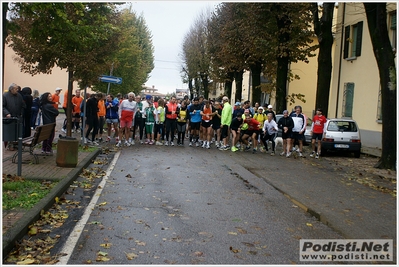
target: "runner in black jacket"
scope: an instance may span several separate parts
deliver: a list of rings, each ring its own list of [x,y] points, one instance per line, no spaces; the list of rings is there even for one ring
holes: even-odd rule
[[[281,118],[280,118],[277,124],[279,129],[282,129],[283,149],[283,152],[279,155],[284,156],[282,155],[286,154],[286,157],[290,157],[291,153],[291,146],[292,130],[294,126],[294,122],[293,120],[289,115],[287,110],[284,110],[283,115],[285,115]]]

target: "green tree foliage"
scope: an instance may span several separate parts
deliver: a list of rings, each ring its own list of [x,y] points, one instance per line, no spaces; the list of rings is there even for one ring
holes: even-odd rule
[[[84,85],[91,85],[98,77],[99,70],[106,64],[110,54],[117,49],[119,41],[118,15],[115,11],[115,5],[104,3],[18,3],[12,6],[11,23],[15,24],[14,30],[10,32],[10,45],[17,55],[22,70],[33,75],[40,73],[51,73],[53,67],[57,66],[73,72],[73,80],[79,81]]]
[[[312,28],[312,14],[310,11],[310,3],[270,3],[270,10],[275,22],[275,31],[272,31],[272,35],[276,37],[271,40],[276,43],[272,46],[275,47],[275,59],[267,62],[266,73],[268,77],[275,73],[276,103],[276,111],[281,112],[287,108],[287,81],[290,81],[290,77],[300,77],[297,75],[290,73],[289,67],[291,63],[295,63],[301,61],[308,63],[308,58],[315,56],[314,52],[317,48],[312,39],[314,35]],[[267,71],[276,68],[274,72]]]
[[[120,46],[113,59],[113,76],[122,77],[123,81],[121,85],[112,84],[110,88],[110,93],[114,94],[119,93],[126,94],[130,92],[139,93],[142,89],[142,85],[149,79],[149,75],[154,67],[154,50],[151,33],[147,26],[143,15],[139,16],[130,8],[121,11],[121,23],[120,27],[122,34],[120,41]],[[96,88],[103,92],[107,84],[96,84]],[[102,74],[107,75],[109,68],[104,70]]]
[[[211,60],[209,52],[208,37],[208,33],[207,20],[208,22],[210,12],[204,12],[198,16],[187,34],[185,35],[182,46],[182,52],[181,56],[183,61],[183,74],[184,79],[194,79],[199,78],[201,81],[201,90],[196,90],[195,94],[199,95],[203,93],[204,97],[208,99],[209,91],[208,87],[210,80],[210,64]]]
[[[242,20],[240,10],[243,4],[229,3],[223,3],[218,6],[208,22],[209,37],[209,50],[211,58],[211,67],[213,78],[217,81],[225,83],[225,94],[231,96],[232,83],[234,79],[236,82],[236,90],[235,95],[237,100],[241,101],[242,87],[242,75],[245,68],[247,68],[246,60],[244,50],[241,49],[244,43],[244,39],[243,32],[240,27],[240,20]]]
[[[243,70],[250,70],[252,83],[252,100],[258,102],[261,97],[260,77],[262,73],[270,80],[277,89],[278,112],[286,108],[287,97],[286,92],[286,85],[289,78],[298,76],[289,73],[289,64],[294,62],[303,61],[307,62],[309,57],[314,56],[313,52],[317,48],[312,42],[313,33],[311,29],[312,18],[308,3],[266,3],[262,2],[244,3],[225,2],[218,6],[209,23],[209,44],[212,61],[212,69],[219,80],[228,79],[231,72],[236,74]],[[241,95],[236,91],[236,96]],[[239,77],[241,75],[233,75]]]
[[[96,81],[101,70],[114,51],[118,50],[120,31],[118,26],[119,18],[115,4],[105,3],[41,3],[16,3],[12,5],[10,19],[13,26],[9,36],[10,40],[10,45],[15,52],[22,71],[34,75],[40,73],[50,74],[55,66],[68,71],[68,98],[72,99],[73,81],[78,81],[81,87],[90,85]],[[72,105],[69,100],[67,111],[68,125],[68,135],[71,136],[71,117]]]

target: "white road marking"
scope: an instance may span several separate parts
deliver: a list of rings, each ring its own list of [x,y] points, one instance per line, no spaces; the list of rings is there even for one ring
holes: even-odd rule
[[[66,256],[61,257],[57,263],[57,265],[67,265],[67,264],[83,230],[101,194],[107,180],[113,170],[120,155],[120,150],[115,155],[112,162],[107,170],[106,174],[103,178],[94,194],[94,195],[89,204],[86,208],[81,218],[77,223],[68,238],[65,244],[60,253],[61,255],[66,254]]]

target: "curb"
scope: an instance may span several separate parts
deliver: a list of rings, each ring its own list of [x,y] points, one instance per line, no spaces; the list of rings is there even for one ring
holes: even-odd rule
[[[97,157],[100,153],[102,149],[97,149],[96,151],[92,152],[76,167],[63,179],[49,192],[49,194],[42,199],[31,209],[24,214],[22,218],[17,221],[7,232],[3,234],[3,259],[9,254],[14,247],[16,242],[22,238],[29,231],[28,227],[33,223],[40,218],[40,214],[42,210],[46,211],[52,206],[55,201],[55,197],[60,197],[68,188],[73,181],[77,179],[79,175],[83,170],[85,168],[90,165],[93,159]]]

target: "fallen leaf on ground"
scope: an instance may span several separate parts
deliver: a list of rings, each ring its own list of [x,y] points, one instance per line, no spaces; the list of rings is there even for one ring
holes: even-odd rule
[[[32,259],[25,259],[25,260],[17,262],[17,265],[25,265],[32,264],[36,261]]]
[[[241,242],[248,247],[254,247],[255,245],[251,243],[245,242]]]
[[[96,261],[100,261],[105,262],[110,260],[110,258],[103,256],[97,256]]]
[[[230,251],[232,251],[234,253],[238,253],[242,250],[236,249],[235,249],[232,247],[230,247]]]
[[[141,246],[146,246],[146,243],[141,241],[135,243],[138,245]]]
[[[108,249],[109,248],[112,246],[112,243],[103,243],[105,244],[100,244],[100,246]]]
[[[109,254],[106,252],[99,251],[97,254],[100,256],[106,256]]]
[[[30,228],[29,233],[28,231],[29,236],[36,235],[38,231],[38,228],[34,226]]]
[[[242,234],[247,234],[247,231],[246,230],[239,227],[236,227],[237,231]]]
[[[99,204],[99,206],[103,206],[107,204],[107,202],[103,202]]]
[[[134,253],[126,253],[125,251],[126,256],[128,260],[132,260],[136,258],[137,256],[138,258],[138,255]]]
[[[235,232],[228,232],[229,235],[239,235]]]
[[[198,251],[194,252],[195,257],[196,256],[199,257],[203,256],[203,252]]]
[[[314,226],[310,223],[306,223],[307,226],[311,227]]]

